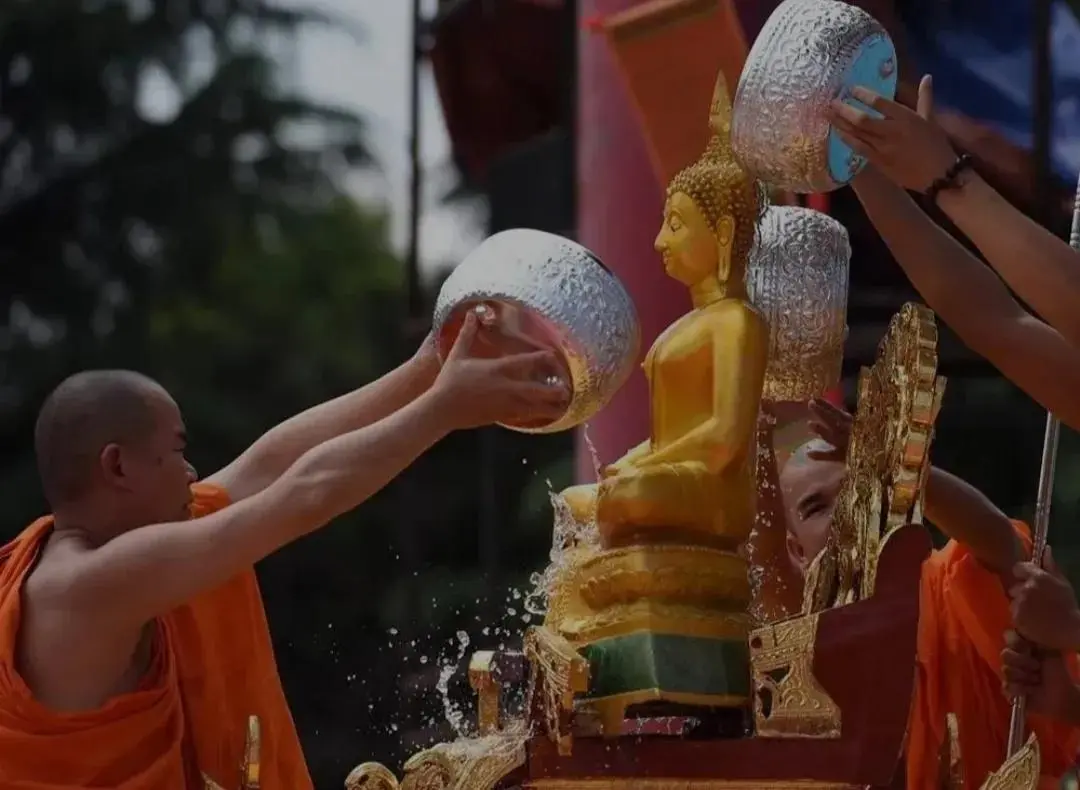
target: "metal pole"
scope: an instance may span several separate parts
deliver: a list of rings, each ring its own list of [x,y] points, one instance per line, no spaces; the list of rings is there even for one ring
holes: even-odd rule
[[[1056,460],[1060,431],[1060,421],[1048,412],[1041,464],[1034,522],[1033,550],[1032,561],[1041,566],[1047,542],[1050,509],[1052,501]],[[1023,746],[1025,733],[1026,711],[1026,698],[1015,699],[1012,706],[1007,753],[1007,757],[1011,757]],[[1080,253],[1080,181],[1078,181],[1070,237],[1070,246]]]
[[[1056,227],[1057,211],[1054,198],[1052,158],[1053,110],[1054,103],[1051,40],[1052,12],[1052,0],[1032,0],[1033,36],[1032,44],[1033,66],[1032,78],[1033,114],[1032,123],[1033,139],[1032,152],[1033,160],[1034,218],[1046,227]]]
[[[421,127],[421,103],[420,96],[422,65],[428,49],[427,28],[423,15],[423,0],[413,0],[413,29],[412,36],[413,58],[410,85],[409,111],[410,117],[409,151],[410,165],[410,184],[408,218],[409,224],[405,265],[406,279],[407,315],[411,323],[421,318],[424,309],[420,278],[419,244],[422,194]]]
[[[1052,185],[1052,147],[1053,99],[1051,36],[1052,0],[1035,0],[1032,4],[1033,22],[1033,148],[1032,152],[1034,168],[1033,192],[1035,219],[1048,227],[1052,227],[1053,218]],[[1032,561],[1041,565],[1046,543],[1061,423],[1049,412],[1047,417],[1036,504]],[[1011,757],[1023,746],[1026,720],[1026,698],[1017,698],[1012,705],[1006,757]],[[1069,244],[1075,249],[1080,245],[1080,185],[1079,183]]]

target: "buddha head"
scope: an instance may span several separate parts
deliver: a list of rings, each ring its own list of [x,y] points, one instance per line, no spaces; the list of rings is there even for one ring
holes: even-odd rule
[[[694,286],[714,277],[721,285],[742,284],[747,262],[754,242],[757,224],[764,206],[763,195],[757,183],[736,161],[730,144],[731,104],[722,73],[718,79],[710,112],[710,141],[701,157],[674,177],[667,189],[663,224],[655,241],[655,249],[661,254],[667,275],[688,286]]]

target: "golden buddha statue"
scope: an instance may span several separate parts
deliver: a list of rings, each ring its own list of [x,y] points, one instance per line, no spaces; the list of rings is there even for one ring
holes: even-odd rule
[[[750,694],[748,648],[750,590],[747,563],[739,550],[753,530],[756,503],[755,458],[757,422],[770,338],[767,324],[748,302],[745,276],[763,203],[757,183],[736,162],[729,141],[731,106],[722,73],[718,80],[710,112],[711,139],[700,158],[675,176],[668,187],[662,226],[654,244],[669,275],[688,287],[694,308],[659,335],[643,362],[650,389],[651,437],[602,471],[598,484],[573,487],[561,493],[576,521],[597,526],[598,545],[576,547],[554,591],[546,624],[582,652],[591,664],[588,701],[599,714],[606,732],[617,732],[629,706],[648,705],[744,709]]]
[[[643,366],[649,383],[651,406],[651,437],[602,470],[600,483],[570,488],[562,493],[578,521],[596,520],[606,546],[625,545],[641,542],[686,542],[734,549],[746,539],[752,526],[755,509],[755,486],[752,456],[769,340],[767,325],[747,300],[745,275],[762,203],[757,183],[737,164],[729,144],[730,103],[722,75],[718,81],[710,116],[711,141],[700,159],[676,175],[668,187],[663,222],[654,244],[669,275],[689,288],[694,309],[665,330],[649,350]]]

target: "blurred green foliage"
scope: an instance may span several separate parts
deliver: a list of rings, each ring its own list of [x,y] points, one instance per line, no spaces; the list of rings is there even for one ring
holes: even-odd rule
[[[214,471],[282,418],[372,380],[411,355],[419,339],[406,333],[402,265],[388,244],[386,219],[379,210],[357,205],[343,190],[344,175],[371,164],[360,117],[286,90],[271,53],[287,48],[303,25],[344,24],[311,11],[264,0],[11,0],[0,5],[0,363],[0,494],[6,503],[1,538],[11,537],[44,509],[32,460],[32,426],[40,400],[64,376],[79,369],[108,366],[136,368],[160,379],[177,396],[189,427],[192,461],[205,473]],[[515,594],[548,551],[550,515],[542,495],[529,495],[538,509],[519,507],[523,489],[537,490],[537,472],[569,452],[569,436],[531,439],[495,430],[451,436],[366,506],[263,562],[259,570],[283,679],[318,787],[338,789],[349,768],[369,758],[397,764],[412,744],[446,731],[442,703],[434,689],[440,663],[457,661],[457,631],[468,633],[474,647],[510,642],[525,624]]]

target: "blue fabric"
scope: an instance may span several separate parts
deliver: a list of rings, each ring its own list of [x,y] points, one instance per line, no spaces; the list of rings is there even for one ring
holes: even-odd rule
[[[912,54],[922,72],[934,74],[936,103],[987,123],[1014,143],[1030,150],[1033,138],[1033,14],[1030,0],[906,0],[903,14]],[[1053,5],[1051,42],[1054,104],[1052,143],[1052,163],[1055,173],[1072,183],[1080,170],[1080,22],[1064,2],[1058,0]]]

